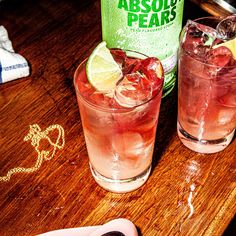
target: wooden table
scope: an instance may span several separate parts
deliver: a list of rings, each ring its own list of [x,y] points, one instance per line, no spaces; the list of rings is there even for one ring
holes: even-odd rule
[[[78,65],[92,50],[101,40],[100,2],[96,0],[79,1],[73,0],[50,1],[44,0],[5,0],[0,5],[0,23],[7,29],[15,50],[22,55],[29,61],[31,68],[30,77],[24,78],[0,85],[0,176],[6,175],[9,170],[18,167],[30,168],[35,166],[39,154],[44,150],[53,151],[47,141],[41,141],[38,153],[30,141],[24,141],[24,137],[29,133],[30,125],[37,124],[41,130],[32,135],[43,133],[55,141],[58,134],[56,130],[45,133],[48,127],[55,124],[61,125],[65,132],[65,144],[63,148],[57,149],[55,155],[50,159],[38,164],[36,169],[31,169],[31,173],[16,173],[11,176],[9,181],[0,181],[0,235],[34,235],[48,231],[63,228],[103,224],[112,219],[124,217],[132,221],[140,230],[140,235],[148,236],[163,235],[222,235],[236,213],[236,139],[225,150],[217,154],[205,155],[195,153],[185,148],[177,137],[176,128],[177,94],[176,90],[162,102],[153,163],[153,170],[150,177],[144,186],[133,192],[125,194],[116,194],[105,191],[96,184],[90,172],[87,153],[73,83],[73,73]],[[186,0],[185,19],[208,14]],[[232,222],[231,231],[235,227]]]
[[[218,16],[226,16],[230,14],[235,14],[236,12],[234,7],[230,5],[230,1],[232,3],[236,0],[231,1],[223,0],[189,0],[196,4],[207,12],[211,14],[211,15]],[[226,7],[225,5],[226,3]]]

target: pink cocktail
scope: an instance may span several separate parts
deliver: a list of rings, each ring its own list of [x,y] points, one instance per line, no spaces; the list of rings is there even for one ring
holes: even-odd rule
[[[150,173],[157,125],[163,85],[163,75],[159,79],[155,70],[163,68],[158,60],[153,58],[147,58],[142,60],[124,56],[122,52],[118,50],[112,51],[115,60],[120,64],[123,71],[124,76],[117,84],[115,90],[110,93],[103,93],[96,90],[93,87],[88,81],[86,73],[86,60],[80,64],[75,73],[74,80],[83,128],[89,159],[91,171],[97,183],[105,189],[115,192],[126,192],[134,190],[144,184]],[[144,56],[135,52],[135,57],[142,57]]]
[[[219,19],[211,17],[212,18],[204,18],[194,21],[189,21],[184,28],[180,38],[179,65],[178,104],[178,135],[185,146],[195,151],[203,153],[213,153],[223,150],[231,141],[234,135],[234,131],[236,127],[236,59],[230,49],[220,45],[225,42],[231,40],[235,37],[234,32],[225,32],[225,36],[221,35],[217,27],[219,27]],[[233,19],[231,26],[236,26],[235,18],[230,18]],[[233,38],[228,39],[226,33]]]

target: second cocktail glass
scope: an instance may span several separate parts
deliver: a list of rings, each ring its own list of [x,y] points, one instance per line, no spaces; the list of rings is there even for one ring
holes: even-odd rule
[[[183,144],[194,151],[202,153],[213,153],[223,150],[231,141],[234,135],[234,131],[236,127],[236,69],[235,46],[230,50],[230,46],[235,45],[235,39],[226,39],[230,36],[234,37],[233,32],[223,30],[224,21],[222,25],[219,25],[220,19],[213,17],[208,17],[193,21],[189,21],[184,28],[180,38],[178,92],[178,134]],[[234,16],[227,19],[235,29],[236,24]],[[220,33],[216,30],[217,26],[222,28]],[[227,45],[223,43],[228,41]],[[217,34],[222,33],[222,36]]]

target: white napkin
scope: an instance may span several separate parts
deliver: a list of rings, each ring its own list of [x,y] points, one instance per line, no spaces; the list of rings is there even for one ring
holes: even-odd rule
[[[29,74],[29,66],[25,58],[22,56],[14,52],[11,41],[9,40],[7,30],[3,27],[5,26],[0,26],[0,83],[4,83],[12,80],[28,76]]]

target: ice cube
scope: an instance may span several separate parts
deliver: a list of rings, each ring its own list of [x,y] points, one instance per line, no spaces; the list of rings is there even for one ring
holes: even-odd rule
[[[164,78],[163,77],[163,68],[160,61],[156,58],[148,58],[134,62],[132,69],[129,73],[125,75],[123,79],[119,81],[115,90],[115,94],[114,96],[117,103],[124,107],[134,107],[142,104],[146,102],[152,98],[156,94],[161,91],[163,83]]]
[[[139,68],[141,64],[141,59],[133,58],[128,57],[125,62],[122,72],[123,72],[123,75],[129,74],[134,72],[137,71],[138,67]]]
[[[138,133],[134,132],[127,132],[123,133],[119,133],[113,136],[112,139],[112,146],[115,152],[122,158],[134,158],[138,156],[143,153],[144,143],[142,136]]]
[[[127,107],[134,107],[146,102],[147,101],[152,97],[152,86],[151,88],[150,83],[146,78],[146,77],[138,73],[131,73],[133,74],[126,75],[124,79],[117,85],[115,92],[115,98],[118,103],[122,106]]]
[[[229,93],[222,96],[217,100],[222,104],[227,107],[231,107],[236,109],[236,88],[234,92],[233,90],[231,94],[229,91]],[[235,117],[236,115],[236,111],[234,111]]]
[[[213,78],[214,77],[219,76],[225,73],[227,69],[227,67],[230,67],[234,65],[235,61],[233,57],[232,53],[228,48],[223,46],[219,46],[219,47],[212,49],[209,51],[207,53],[205,57],[205,63],[206,61],[205,70],[206,72],[209,76],[209,78]]]
[[[227,47],[223,46],[219,46],[219,47],[212,49],[209,51],[207,53],[205,57],[205,62],[211,65],[219,67],[220,70],[220,67],[230,66],[233,65],[234,61],[234,58],[231,51]]]
[[[161,62],[157,58],[151,57],[150,57],[146,59],[141,61],[140,70],[141,72],[145,74],[149,81],[158,86],[159,86],[162,84],[163,80],[163,73],[164,75],[163,68]],[[139,68],[136,69],[139,70]],[[157,89],[156,87],[155,89]]]
[[[232,39],[236,37],[236,14],[232,14],[234,15],[229,16],[224,19],[218,24],[216,28],[217,32],[217,37],[222,38],[220,39],[227,40]]]
[[[233,121],[235,121],[236,119],[236,113],[234,109],[220,109],[218,114],[217,121],[219,124],[220,125],[230,125],[231,122],[233,127]]]
[[[127,56],[125,52],[123,50],[119,49],[112,49],[110,50],[113,57],[115,61],[119,64],[122,69],[127,58]]]
[[[200,78],[208,76],[204,68],[205,68],[204,63],[200,63],[198,59],[191,55],[185,54],[185,55],[180,57],[179,60],[179,65],[182,65],[180,66],[179,67],[179,72],[182,76],[187,78],[191,76],[192,77],[200,77]],[[192,80],[188,81],[184,81],[187,83],[192,82]],[[201,59],[202,62],[205,59]],[[193,81],[195,81],[194,79]]]
[[[217,34],[215,29],[190,20],[189,19],[187,23],[183,32],[184,32],[182,36],[182,46],[185,50],[191,54],[201,55],[202,57],[202,52],[204,52],[208,50],[212,45],[215,39]]]
[[[196,57],[196,58],[201,59],[203,59],[207,53],[210,49],[210,47],[208,46],[201,45],[197,45],[194,50],[193,52]]]

